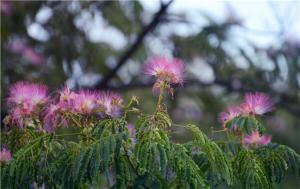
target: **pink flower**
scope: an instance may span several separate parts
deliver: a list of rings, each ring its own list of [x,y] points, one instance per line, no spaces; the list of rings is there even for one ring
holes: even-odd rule
[[[61,109],[59,110],[66,111],[70,110],[74,108],[74,100],[76,99],[77,95],[75,92],[71,91],[69,87],[65,85],[64,90],[63,90],[59,92],[60,96],[59,97],[59,103],[58,101],[57,106]]]
[[[266,94],[258,92],[254,93],[247,93],[245,96],[244,101],[241,106],[241,108],[244,114],[249,115],[250,115],[254,114],[261,115],[272,110],[274,104]]]
[[[12,12],[12,2],[9,0],[1,0],[0,3],[1,12],[6,16],[11,16]]]
[[[47,100],[48,99],[47,94],[47,90],[48,92],[47,86],[40,84],[36,84],[24,82],[17,82],[9,88],[9,92],[8,103],[12,106],[26,105],[31,106],[36,106],[40,104],[44,104]]]
[[[83,90],[76,94],[74,99],[73,100],[73,111],[77,113],[84,114],[88,114],[92,113],[96,110],[97,106],[96,99],[97,101],[97,93],[96,93],[92,91],[87,91]]]
[[[144,69],[144,73],[147,75],[154,76],[159,80],[166,81],[170,84],[183,84],[184,77],[185,67],[182,61],[178,59],[169,59],[165,57],[154,57],[149,60],[146,64],[145,68]]]
[[[26,48],[26,44],[25,43],[22,39],[16,38],[12,40],[12,41],[8,46],[11,51],[15,53],[22,53],[22,51]]]
[[[11,152],[5,148],[2,148],[1,152],[0,150],[0,162],[1,164],[9,162],[12,158]]]
[[[60,123],[65,123],[64,125],[66,125],[66,121],[64,118],[63,120],[61,115],[60,108],[58,105],[54,105],[52,104],[46,109],[44,119],[44,130],[50,133],[54,131],[54,129],[58,127]]]
[[[224,128],[228,122],[241,115],[241,111],[239,107],[235,106],[231,106],[233,107],[229,107],[226,112],[221,112],[219,115],[219,120],[223,125]]]
[[[44,57],[39,53],[31,46],[26,44],[27,43],[23,40],[19,38],[15,38],[9,45],[9,49],[13,52],[21,55],[30,63],[34,65],[40,65],[44,63]]]
[[[24,82],[17,82],[9,88],[9,95],[7,99],[7,103],[12,117],[12,123],[17,124],[20,128],[24,127],[24,125],[26,118],[30,118],[34,115],[38,115],[41,111],[42,105],[46,104],[48,100],[47,91],[47,86],[40,84],[35,84]]]
[[[256,130],[251,133],[251,135],[248,135],[244,137],[243,142],[246,146],[256,146],[254,147],[262,146],[266,145],[271,142],[272,136],[270,135],[262,135],[260,136],[259,132]]]
[[[117,117],[121,116],[122,112],[122,104],[123,100],[119,94],[108,91],[104,92],[101,92],[99,93],[97,102],[100,107],[101,109],[102,107],[102,112],[100,112],[101,117]]]
[[[44,57],[33,49],[33,48],[28,46],[28,47],[25,48],[22,53],[23,53],[23,56],[26,60],[34,65],[40,65],[44,63]]]

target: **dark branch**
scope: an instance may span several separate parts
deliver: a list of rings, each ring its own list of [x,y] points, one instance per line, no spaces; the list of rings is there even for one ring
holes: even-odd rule
[[[141,32],[133,44],[127,51],[119,60],[116,66],[100,81],[101,82],[94,87],[97,88],[106,88],[111,78],[113,78],[116,74],[117,72],[126,62],[133,54],[138,48],[143,41],[147,34],[150,32],[159,24],[160,20],[160,19],[164,14],[169,6],[173,1],[174,0],[170,0],[167,4],[162,4],[160,9],[155,15],[152,20]]]

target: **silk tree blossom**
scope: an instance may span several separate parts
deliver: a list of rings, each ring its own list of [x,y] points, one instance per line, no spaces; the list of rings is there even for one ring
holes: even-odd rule
[[[62,113],[62,110],[59,105],[56,105],[52,104],[46,109],[45,113],[43,121],[44,121],[44,130],[49,133],[53,132],[55,128],[56,128],[61,125],[66,126],[67,126],[67,122],[68,124],[66,117],[65,119]]]
[[[39,114],[42,110],[43,105],[45,105],[48,101],[47,90],[48,92],[47,86],[40,84],[35,84],[24,82],[17,82],[9,88],[9,95],[7,99],[7,102],[11,117],[12,123],[17,125],[22,128],[24,127],[26,120],[26,119],[31,118],[35,115],[39,115]]]
[[[271,100],[266,94],[258,92],[254,93],[247,93],[244,98],[244,102],[242,103],[241,107],[243,114],[247,115],[251,115],[255,114],[257,115],[261,115],[270,111],[273,109],[274,104]]]
[[[117,117],[121,116],[122,112],[122,106],[123,100],[119,94],[113,92],[107,91],[103,92],[100,92],[98,96],[97,104],[99,105],[100,109],[99,113],[101,117]]]
[[[4,164],[8,162],[12,159],[12,155],[10,151],[8,149],[4,148],[2,148],[0,152],[0,164]]]
[[[90,114],[96,111],[97,105],[96,100],[97,102],[97,97],[98,97],[97,93],[92,91],[88,91],[82,90],[77,94],[73,100],[73,110],[75,113],[84,114]]]
[[[159,80],[168,82],[168,84],[183,84],[184,78],[185,67],[182,61],[178,59],[174,58],[175,59],[171,59],[164,57],[154,57],[154,58],[149,59],[144,68],[144,74],[151,76],[154,76]]]
[[[65,117],[65,113],[69,112],[72,113],[78,113],[78,111],[75,111],[75,105],[74,101],[76,98],[78,94],[70,90],[70,88],[66,85],[63,90],[58,92],[59,96],[58,102],[51,102],[54,104],[49,105],[45,111],[44,118],[43,116],[44,128],[45,130],[50,133],[54,131],[54,129],[60,126],[67,126],[68,124],[68,120],[66,116]]]
[[[219,115],[219,121],[222,123],[223,127],[226,127],[226,124],[235,118],[241,115],[241,111],[240,107],[236,106],[231,106],[233,107],[229,107],[226,112],[221,112]]]
[[[245,146],[255,146],[253,147],[263,146],[269,144],[271,142],[272,136],[270,135],[260,135],[259,131],[256,130],[251,133],[251,134],[244,137],[243,142]]]

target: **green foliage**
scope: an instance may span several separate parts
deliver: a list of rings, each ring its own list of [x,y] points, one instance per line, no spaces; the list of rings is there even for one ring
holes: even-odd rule
[[[266,189],[271,188],[271,185],[266,174],[266,171],[264,165],[262,161],[253,151],[249,150],[243,150],[239,152],[234,160],[234,173],[239,181],[245,189]]]
[[[215,142],[210,139],[195,125],[188,125],[183,127],[192,133],[191,141],[181,144],[175,144],[169,137],[169,129],[172,125],[172,121],[166,111],[159,110],[152,115],[141,114],[138,118],[135,125],[136,133],[136,141],[129,140],[130,135],[125,118],[100,120],[85,127],[80,127],[78,133],[58,134],[46,134],[34,131],[30,128],[22,131],[12,130],[12,137],[20,136],[28,141],[22,145],[16,145],[12,140],[12,144],[16,148],[13,159],[6,164],[1,165],[1,188],[22,188],[39,187],[43,185],[47,188],[65,188],[70,189],[106,186],[117,189],[134,188],[185,188],[189,189],[200,188],[215,188],[221,185],[240,186],[245,189],[269,189],[275,187],[282,181],[288,169],[299,177],[300,173],[300,156],[292,149],[287,146],[272,143],[264,146],[247,147],[242,144],[239,136],[219,144],[220,140]],[[250,132],[256,128],[263,129],[258,119],[252,117],[233,120],[231,124],[240,124],[239,128],[245,133]],[[102,183],[101,178],[106,178],[106,182]],[[66,136],[73,136],[72,140]],[[28,134],[26,138],[24,133]]]
[[[53,158],[54,151],[61,149],[62,145],[53,140],[53,135],[42,135],[29,143],[14,154],[13,159],[9,164],[4,167],[1,167],[1,184],[2,188],[29,188],[35,181],[38,186],[44,183],[52,183],[53,181],[50,176],[51,171],[48,160],[49,159]]]
[[[208,168],[209,166],[207,173],[206,173],[210,180],[212,185],[214,185],[218,184],[224,179],[229,186],[233,183],[233,172],[231,167],[231,163],[228,161],[223,152],[218,145],[214,142],[208,139],[206,135],[202,132],[201,132],[199,128],[193,125],[187,125],[189,126],[185,126],[194,134],[195,139],[193,141],[192,146],[196,151],[194,155],[194,158],[198,153],[198,156],[200,151],[200,156],[202,156],[201,161],[198,160],[197,162],[201,163],[205,160],[203,160],[204,156],[208,162]]]
[[[249,117],[239,117],[235,118],[227,123],[226,126],[226,128],[231,129],[235,126],[237,126],[238,129],[247,134],[251,134],[252,131],[257,130],[261,132],[263,132],[265,130],[261,123],[258,119],[257,117],[251,116]]]
[[[179,144],[175,145],[172,146],[172,154],[170,162],[172,170],[174,171],[175,175],[176,175],[174,180],[170,183],[170,188],[188,188],[186,189],[193,188],[210,188],[208,182],[205,177],[203,172],[189,155],[187,149],[183,146]]]

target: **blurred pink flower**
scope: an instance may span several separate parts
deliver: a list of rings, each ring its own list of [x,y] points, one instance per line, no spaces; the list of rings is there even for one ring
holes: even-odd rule
[[[247,115],[258,114],[256,115],[261,115],[272,110],[273,108],[274,103],[271,100],[266,94],[258,92],[254,93],[247,93],[244,98],[244,101],[241,106],[242,112]]]
[[[123,100],[119,94],[113,92],[107,91],[105,92],[101,92],[99,93],[97,102],[101,109],[102,107],[103,111],[104,112],[100,112],[100,115],[103,117],[108,117],[106,116],[113,117],[117,117],[121,116],[122,112],[122,104]]]
[[[45,115],[43,120],[44,122],[44,127],[45,131],[49,132],[50,133],[54,131],[54,129],[58,127],[60,123],[60,117],[61,117],[59,112],[60,110],[59,106],[51,104],[45,111]]]
[[[241,111],[240,107],[236,106],[231,106],[233,107],[229,107],[226,112],[221,112],[219,115],[219,120],[223,125],[224,128],[228,122],[241,115]]]
[[[73,111],[77,113],[84,114],[89,114],[94,112],[95,110],[96,112],[97,104],[96,102],[97,98],[97,93],[96,93],[92,91],[82,90],[77,94],[73,100]]]
[[[9,162],[12,158],[12,154],[11,153],[8,149],[4,148],[2,148],[0,152],[0,162],[1,164]]]
[[[21,105],[36,106],[40,104],[47,102],[48,97],[47,95],[48,89],[46,85],[40,84],[35,84],[21,81],[14,84],[9,88],[9,92],[8,103],[11,107],[13,107]]]
[[[30,118],[33,114],[37,114],[42,111],[41,110],[41,106],[48,102],[47,90],[48,92],[47,86],[40,84],[36,84],[24,82],[18,82],[14,84],[9,88],[9,95],[7,99],[7,102],[12,119],[12,122],[22,128],[24,127],[24,121],[26,117]]]
[[[44,61],[45,61],[43,56],[35,50],[34,49],[32,46],[26,44],[23,40],[19,38],[15,38],[8,46],[11,51],[15,53],[21,54],[28,62],[34,65],[40,65],[44,63]]]
[[[251,135],[248,135],[244,137],[243,141],[244,145],[249,146],[256,146],[254,147],[263,146],[269,144],[271,142],[272,136],[270,135],[260,135],[258,131],[256,130],[251,133]]]
[[[1,0],[0,2],[1,12],[6,16],[11,16],[12,12],[12,2],[9,0]]]
[[[24,58],[29,62],[35,65],[40,65],[44,63],[44,57],[33,49],[32,47],[26,47],[23,51],[22,53]]]
[[[26,45],[24,41],[18,38],[17,38],[13,40],[12,41],[9,45],[10,46],[8,46],[11,51],[15,53],[23,53],[21,52],[25,49]]]
[[[144,68],[144,73],[147,75],[154,76],[159,80],[163,81],[167,81],[170,84],[183,84],[184,77],[185,67],[182,61],[178,59],[169,59],[165,57],[154,57],[154,58],[149,59]]]

